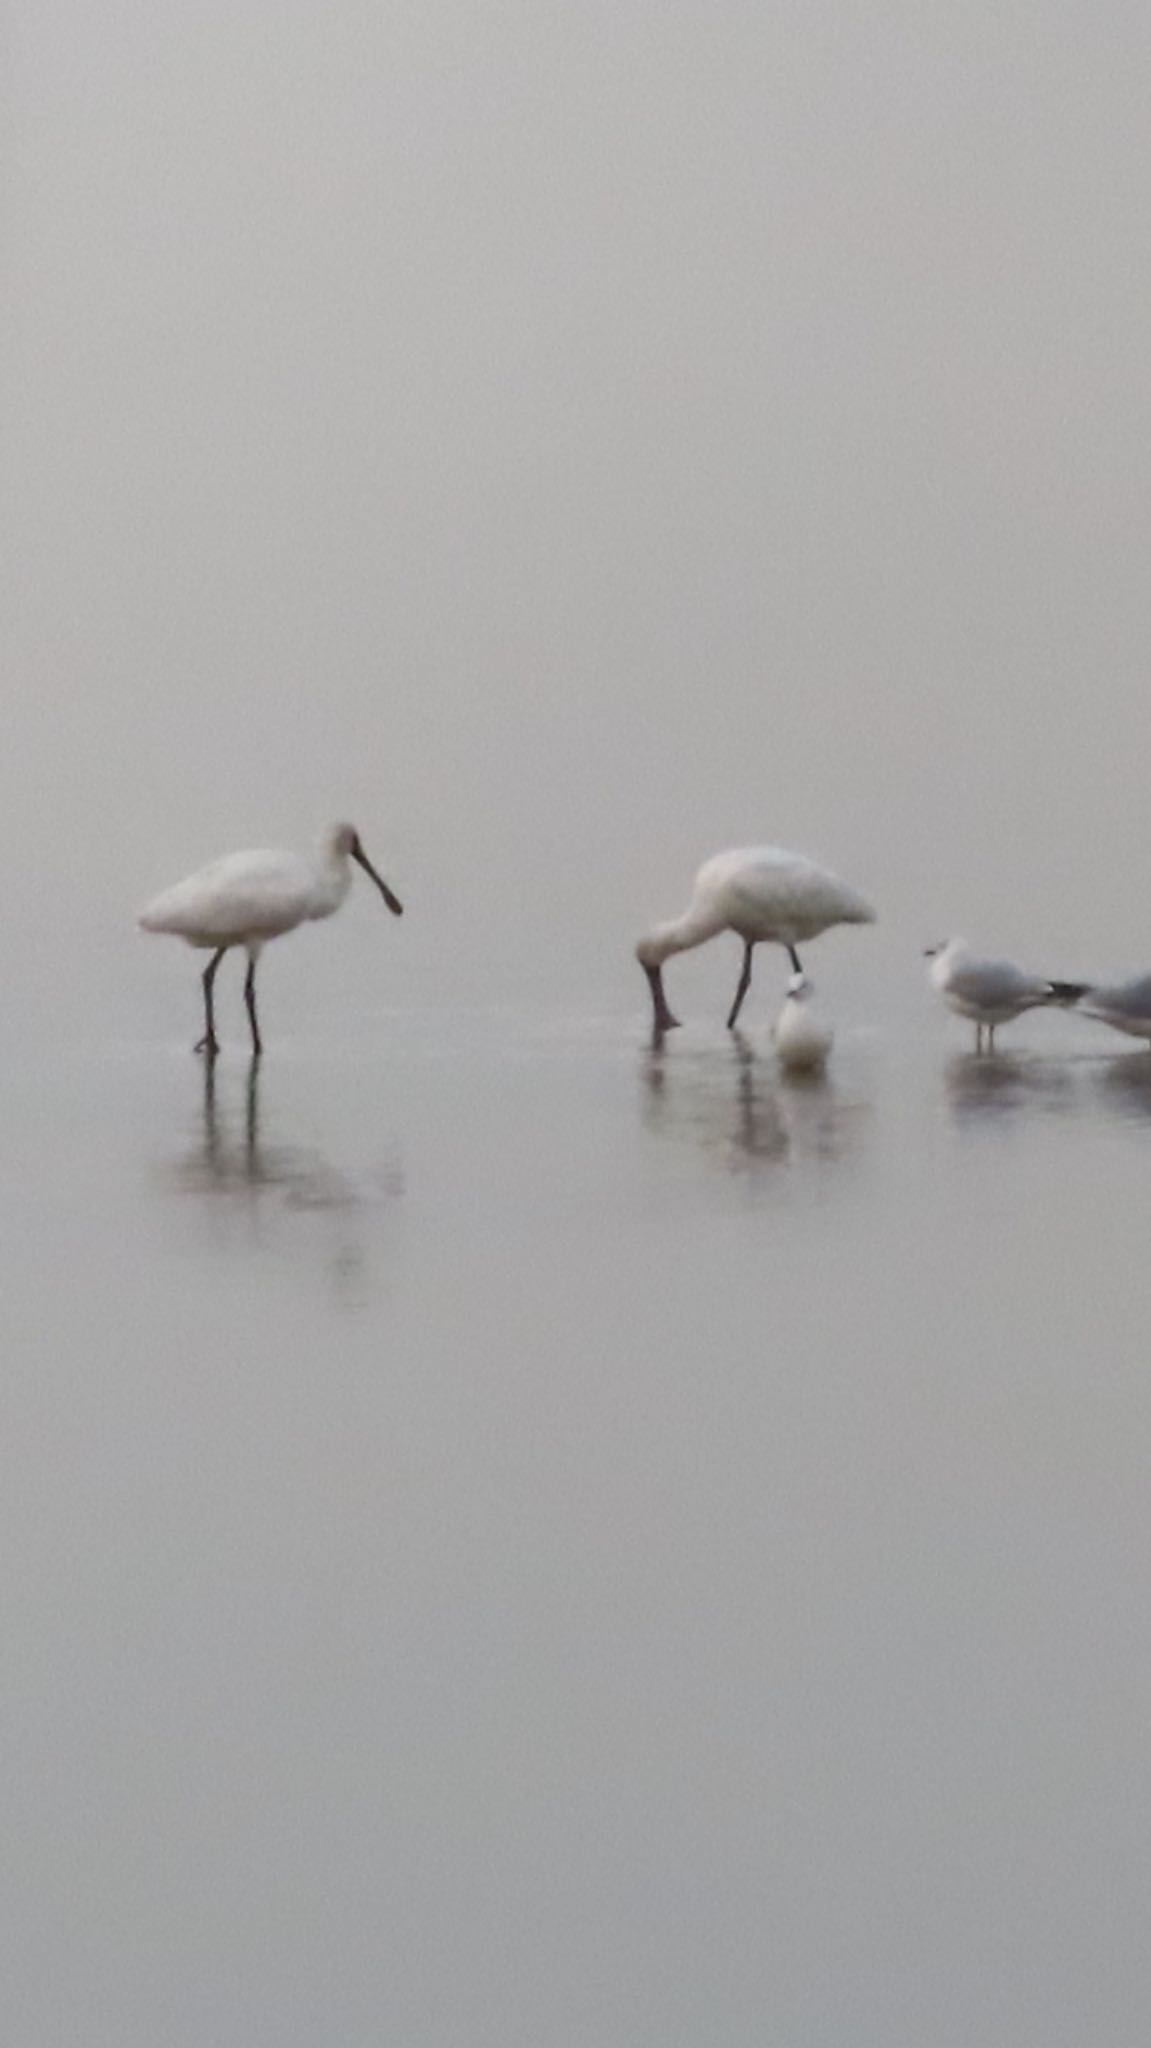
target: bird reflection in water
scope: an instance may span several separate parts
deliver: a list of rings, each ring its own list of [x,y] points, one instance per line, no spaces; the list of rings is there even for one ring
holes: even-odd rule
[[[774,1060],[758,1057],[745,1035],[734,1030],[722,1051],[689,1052],[680,1044],[672,1053],[661,1041],[646,1051],[642,1070],[645,1122],[652,1131],[692,1141],[737,1174],[814,1160],[839,1161],[854,1147],[859,1132],[861,1104],[843,1100],[826,1073],[781,1075]]]
[[[175,1180],[182,1191],[202,1197],[220,1197],[228,1209],[235,1207],[263,1235],[263,1224],[276,1212],[314,1213],[333,1219],[334,1233],[325,1240],[325,1253],[337,1279],[353,1287],[363,1269],[365,1248],[360,1224],[366,1211],[382,1206],[403,1192],[402,1172],[393,1164],[371,1177],[357,1179],[333,1167],[316,1148],[268,1142],[262,1128],[261,1095],[262,1064],[254,1054],[247,1066],[242,1093],[220,1088],[218,1061],[208,1059],[204,1066],[200,1141],[176,1163]]]
[[[956,1054],[946,1066],[945,1082],[950,1109],[958,1124],[988,1123],[1031,1112],[1060,1115],[1074,1108],[1075,1082],[1072,1062],[1039,1056]]]
[[[1151,1122],[1151,1050],[1110,1057],[1094,1068],[1093,1075],[1102,1101],[1109,1112],[1126,1122]]]

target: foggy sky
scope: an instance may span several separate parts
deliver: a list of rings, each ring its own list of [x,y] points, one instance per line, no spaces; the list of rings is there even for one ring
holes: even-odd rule
[[[634,931],[679,907],[695,862],[717,846],[772,838],[819,854],[875,896],[886,919],[862,973],[944,931],[1059,952],[1062,971],[1127,965],[1142,942],[1148,612],[1148,20],[1142,7],[1051,5],[531,5],[43,4],[10,9],[6,515],[13,577],[2,830],[9,864],[37,875],[13,912],[15,944],[72,917],[86,930],[83,978],[131,1006],[155,970],[129,929],[143,896],[232,845],[306,842],[329,817],[350,814],[416,911],[383,979],[396,1001],[631,996]]]

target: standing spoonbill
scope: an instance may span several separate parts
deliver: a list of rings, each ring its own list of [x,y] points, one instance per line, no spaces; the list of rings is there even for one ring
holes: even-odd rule
[[[634,951],[650,983],[656,1034],[675,1027],[678,1022],[667,1004],[662,985],[662,963],[673,954],[695,948],[725,930],[734,931],[744,942],[743,965],[726,1026],[734,1028],[751,980],[754,946],[761,942],[773,942],[787,949],[796,975],[804,972],[796,947],[835,925],[874,923],[875,911],[852,889],[808,858],[773,846],[720,852],[705,862],[697,873],[689,906],[680,917],[660,925],[640,939]]]
[[[1071,1006],[1086,993],[1086,985],[1040,978],[1023,970],[1011,962],[976,956],[963,938],[955,938],[924,950],[930,960],[929,981],[951,1010],[976,1024],[976,1053],[983,1051],[983,1033],[986,1028],[988,1051],[994,1051],[995,1026],[1012,1020],[1031,1008],[1046,1006]]]
[[[402,905],[367,857],[355,827],[342,822],[329,828],[311,860],[288,851],[257,850],[234,853],[211,863],[157,896],[141,913],[138,921],[143,930],[174,935],[213,955],[202,976],[207,1030],[194,1049],[213,1057],[219,1049],[214,1026],[213,983],[224,953],[235,947],[243,947],[249,958],[244,992],[255,1055],[263,1052],[255,1003],[255,967],[264,944],[308,921],[330,917],[342,904],[351,885],[350,857],[370,875],[393,914],[402,916]]]

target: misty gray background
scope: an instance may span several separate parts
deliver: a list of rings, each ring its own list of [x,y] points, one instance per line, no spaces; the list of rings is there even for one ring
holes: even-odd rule
[[[123,935],[127,906],[230,845],[296,843],[348,812],[424,913],[404,936],[404,996],[625,990],[625,942],[714,846],[770,837],[814,851],[874,892],[894,935],[958,927],[991,943],[1070,946],[1075,967],[1124,965],[1143,907],[1142,743],[1148,738],[1146,120],[1151,24],[1138,6],[612,6],[17,6],[8,11],[10,692],[3,826],[12,865],[34,862],[38,886],[10,906],[9,947],[64,904],[120,975],[154,973]],[[1040,890],[1022,918],[1013,884]]]
[[[4,10],[4,556],[2,1320],[6,1776],[3,2035],[13,2048],[541,2048],[1082,2048],[1142,2048],[1147,2028],[1146,1168],[1151,1082],[1118,1040],[1067,1018],[1029,1019],[990,1073],[927,1002],[920,947],[954,929],[1063,976],[1151,966],[1147,831],[1151,20],[1141,5],[292,4],[37,3]],[[668,970],[686,1032],[650,1061],[633,937],[682,906],[695,864],[716,847],[768,838],[821,855],[879,904],[878,928],[824,939],[809,962],[841,1030],[826,1089],[779,1088],[762,1031],[785,970],[764,959],[745,1042],[717,1030],[738,957],[719,945]],[[397,927],[361,887],[340,919],[271,950],[261,974],[269,1058],[251,1096],[233,962],[219,983],[228,1054],[204,1097],[194,957],[132,929],[138,904],[200,861],[243,844],[301,844],[347,815],[410,912]]]

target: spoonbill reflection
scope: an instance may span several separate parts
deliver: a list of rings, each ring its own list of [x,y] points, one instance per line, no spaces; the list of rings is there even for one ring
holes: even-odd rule
[[[787,949],[796,975],[803,974],[797,946],[837,924],[863,924],[875,922],[875,912],[853,889],[806,857],[772,846],[722,852],[707,860],[697,873],[689,906],[679,918],[657,926],[637,942],[636,955],[649,981],[656,1034],[675,1028],[678,1022],[668,1006],[662,984],[662,965],[671,955],[698,947],[726,929],[735,932],[744,942],[743,965],[726,1026],[734,1028],[750,984],[754,945],[771,941]]]
[[[213,984],[226,951],[241,946],[249,957],[244,992],[255,1055],[263,1052],[255,1001],[255,969],[263,945],[309,921],[329,917],[341,906],[352,882],[349,859],[355,860],[373,880],[393,914],[402,915],[402,905],[372,865],[353,826],[341,822],[328,829],[312,859],[287,851],[258,850],[231,854],[211,863],[157,896],[141,913],[138,921],[145,931],[172,934],[213,955],[203,973],[206,1031],[195,1048],[213,1058],[219,1049],[214,1024]]]

